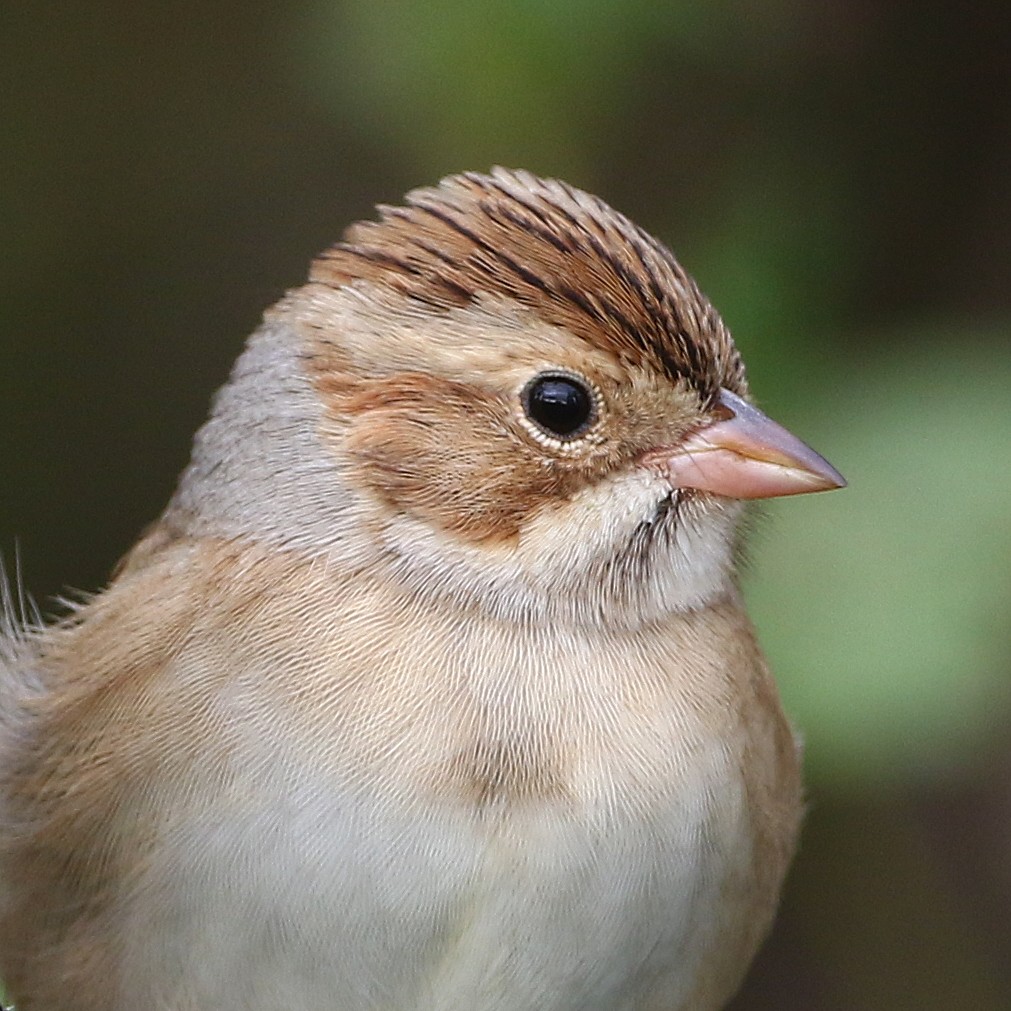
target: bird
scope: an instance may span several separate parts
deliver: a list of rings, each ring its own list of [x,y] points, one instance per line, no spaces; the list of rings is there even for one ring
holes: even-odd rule
[[[822,457],[754,405],[741,356],[719,315],[667,247],[598,198],[560,181],[498,168],[448,177],[353,225],[312,263],[307,281],[267,310],[215,400],[168,506],[114,570],[107,586],[47,621],[17,614],[9,587],[0,647],[0,978],[19,1011],[535,1011],[707,1011],[730,1000],[772,924],[804,808],[798,744],[744,605],[739,574],[751,500],[841,488],[845,479]]]

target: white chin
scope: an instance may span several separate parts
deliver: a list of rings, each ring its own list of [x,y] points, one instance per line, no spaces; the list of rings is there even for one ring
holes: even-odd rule
[[[459,542],[402,516],[387,528],[387,542],[398,558],[398,576],[419,590],[482,608],[507,621],[545,620],[580,625],[607,625],[630,628],[657,621],[672,613],[694,610],[726,595],[732,586],[736,528],[743,507],[738,502],[706,496],[689,496],[680,500],[672,516],[658,520],[657,511],[671,490],[659,477],[641,471],[599,483],[559,509],[545,510],[524,526],[517,544],[490,547]]]

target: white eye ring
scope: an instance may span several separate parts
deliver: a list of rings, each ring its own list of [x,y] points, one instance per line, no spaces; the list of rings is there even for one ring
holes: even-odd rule
[[[598,398],[594,389],[583,377],[561,370],[546,370],[533,377],[522,390],[520,396],[525,416],[550,439],[565,442],[578,438],[592,427],[598,416]]]

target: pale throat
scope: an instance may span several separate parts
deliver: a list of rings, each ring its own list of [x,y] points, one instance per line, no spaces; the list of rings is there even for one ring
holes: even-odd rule
[[[404,514],[388,518],[381,536],[395,577],[410,590],[467,609],[477,609],[509,622],[551,621],[573,626],[633,629],[708,606],[735,592],[734,565],[738,524],[743,507],[737,501],[686,499],[660,530],[648,530],[667,507],[660,505],[671,490],[653,477],[637,475],[600,482],[556,511],[544,511],[525,524],[516,542],[493,545],[468,543]]]

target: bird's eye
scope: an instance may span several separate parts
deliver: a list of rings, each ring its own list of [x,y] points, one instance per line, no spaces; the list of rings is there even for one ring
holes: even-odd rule
[[[549,435],[558,438],[571,438],[579,434],[592,422],[595,413],[593,396],[584,383],[566,374],[548,373],[535,377],[526,387],[522,395],[523,405],[528,417]]]

